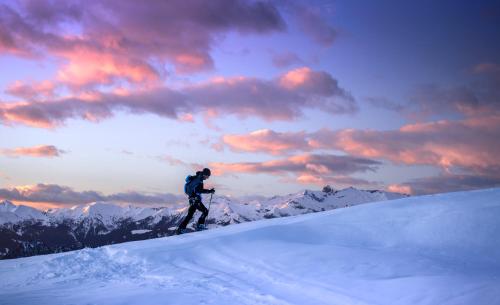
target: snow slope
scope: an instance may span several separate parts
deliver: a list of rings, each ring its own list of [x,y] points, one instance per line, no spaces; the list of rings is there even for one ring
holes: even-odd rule
[[[290,217],[270,219],[217,228],[208,231],[63,253],[0,261],[0,304],[276,304],[437,304],[441,305],[462,304],[487,305],[500,303],[500,189],[485,190],[416,197],[366,204],[348,208]]]

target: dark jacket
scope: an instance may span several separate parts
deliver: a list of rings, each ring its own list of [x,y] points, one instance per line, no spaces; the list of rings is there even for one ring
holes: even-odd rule
[[[190,183],[191,189],[194,190],[191,194],[188,194],[189,196],[190,197],[198,195],[204,193],[209,193],[212,191],[208,189],[205,189],[203,183],[202,174],[201,172],[197,172],[195,177]]]

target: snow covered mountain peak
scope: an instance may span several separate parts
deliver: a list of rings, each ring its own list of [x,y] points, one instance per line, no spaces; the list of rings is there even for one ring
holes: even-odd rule
[[[41,211],[37,209],[28,206],[22,205],[14,205],[11,201],[5,200],[0,203],[0,224],[10,223],[14,223],[27,220],[33,220],[46,221],[47,219],[46,215]]]
[[[4,200],[0,202],[0,212],[12,212],[17,206],[15,205],[11,202],[7,200]]]
[[[107,217],[112,217],[118,215],[120,215],[123,211],[125,209],[121,207],[110,202],[92,202],[84,207],[82,211],[84,215],[92,217],[94,216]]]

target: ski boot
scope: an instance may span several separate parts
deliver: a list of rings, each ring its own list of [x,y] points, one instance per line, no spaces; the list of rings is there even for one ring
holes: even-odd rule
[[[196,227],[196,231],[200,231],[207,230],[207,226],[206,228],[205,224],[197,224]]]
[[[176,235],[180,235],[188,232],[188,230],[186,229],[182,229],[178,228],[176,231]]]

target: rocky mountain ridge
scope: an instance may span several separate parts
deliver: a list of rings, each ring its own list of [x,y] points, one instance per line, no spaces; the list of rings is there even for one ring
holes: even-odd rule
[[[123,206],[110,202],[95,202],[70,208],[53,209],[42,211],[26,206],[13,204],[6,200],[0,203],[0,259],[51,253],[105,245],[172,235],[181,220],[187,212],[187,206],[182,208],[168,207],[155,208],[145,207]],[[213,196],[207,221],[209,228],[269,218],[283,217],[323,211],[371,202],[401,198],[407,195],[375,190],[359,190],[353,187],[340,190],[335,190],[326,187],[321,191],[306,190],[298,193],[261,199],[235,198],[225,196]],[[209,201],[206,196],[204,201],[207,206]],[[197,219],[196,214],[193,221]]]

